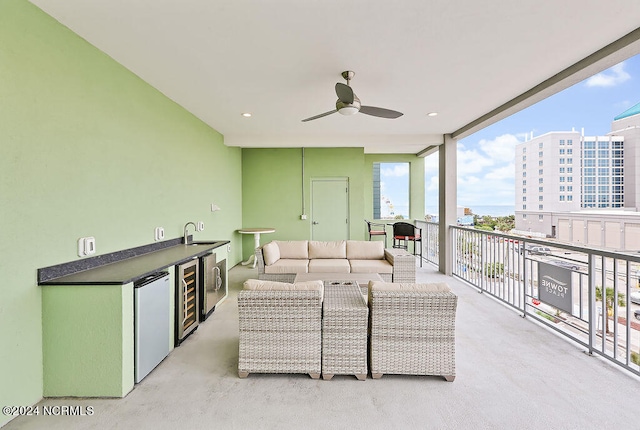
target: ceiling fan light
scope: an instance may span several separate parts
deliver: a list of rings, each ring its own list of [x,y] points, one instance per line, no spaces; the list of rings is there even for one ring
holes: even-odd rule
[[[352,106],[346,106],[339,109],[338,112],[343,115],[352,115],[358,112],[360,110],[356,107]]]

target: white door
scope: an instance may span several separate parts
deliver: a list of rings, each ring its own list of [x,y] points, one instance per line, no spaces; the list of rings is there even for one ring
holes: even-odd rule
[[[349,237],[349,207],[348,178],[319,178],[311,180],[311,239],[321,241],[347,240]]]

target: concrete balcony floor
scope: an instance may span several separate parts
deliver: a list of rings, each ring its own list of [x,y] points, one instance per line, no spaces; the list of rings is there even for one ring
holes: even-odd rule
[[[57,416],[20,417],[7,424],[5,429],[106,429],[110,428],[143,429],[209,428],[224,429],[539,429],[630,429],[639,427],[638,404],[640,381],[599,357],[586,355],[582,348],[514,312],[456,279],[440,274],[429,263],[418,269],[418,282],[445,281],[459,297],[457,320],[457,378],[452,384],[440,377],[384,375],[381,379],[360,381],[352,376],[335,376],[331,381],[315,380],[306,375],[271,375],[251,374],[246,380],[237,377],[238,339],[237,293],[245,279],[256,276],[256,270],[241,266],[230,269],[230,296],[193,335],[173,352],[124,399],[44,399],[39,405],[93,406],[94,416],[71,417]]]

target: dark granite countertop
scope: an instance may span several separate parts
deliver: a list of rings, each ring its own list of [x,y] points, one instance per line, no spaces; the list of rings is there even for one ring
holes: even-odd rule
[[[180,244],[113,262],[85,270],[46,280],[41,280],[38,285],[121,285],[136,281],[153,273],[174,265],[180,264],[203,255],[218,247],[226,245],[230,241],[216,241],[203,243],[196,242],[188,245]]]

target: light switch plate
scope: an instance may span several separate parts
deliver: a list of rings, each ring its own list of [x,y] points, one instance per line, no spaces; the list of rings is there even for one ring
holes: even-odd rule
[[[204,229],[204,222],[200,221],[197,223],[197,227],[196,230],[199,231],[203,231]]]
[[[165,236],[163,227],[156,227],[155,232],[155,241],[163,240]]]

